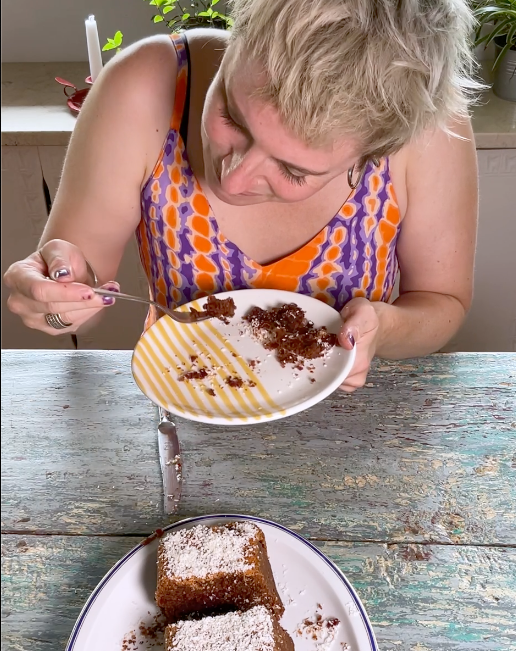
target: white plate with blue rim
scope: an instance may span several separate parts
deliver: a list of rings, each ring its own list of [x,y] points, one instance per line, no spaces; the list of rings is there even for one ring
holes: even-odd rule
[[[281,366],[273,353],[248,334],[243,317],[254,306],[266,309],[292,303],[300,307],[316,328],[325,327],[330,333],[338,334],[342,326],[342,319],[338,311],[319,300],[308,296],[280,290],[264,289],[247,289],[217,294],[218,299],[232,298],[236,306],[235,316],[226,324],[216,318],[192,324],[177,323],[168,316],[162,317],[148,329],[136,345],[132,360],[133,377],[141,390],[150,400],[170,413],[192,420],[211,424],[238,425],[271,421],[297,413],[314,405],[329,395],[341,385],[353,367],[356,351],[334,346],[320,358],[308,361],[301,370],[290,364]],[[184,382],[184,373],[205,368],[209,377]],[[203,298],[184,305],[179,309],[186,310],[192,307],[200,311],[207,299]],[[242,386],[227,386],[228,378],[237,378]]]
[[[285,607],[281,623],[293,639],[297,651],[379,651],[373,630],[365,609],[353,587],[338,567],[318,549],[296,533],[276,523],[256,517],[226,514],[196,517],[169,525],[162,531],[167,532],[200,524],[209,525],[222,524],[229,521],[246,520],[254,523],[261,528],[265,535],[270,562],[278,590]],[[159,611],[154,600],[157,578],[156,562],[159,537],[151,536],[128,553],[109,571],[94,590],[81,612],[70,636],[65,651],[163,651],[163,632],[153,625],[159,618]],[[154,631],[150,636],[147,629]]]

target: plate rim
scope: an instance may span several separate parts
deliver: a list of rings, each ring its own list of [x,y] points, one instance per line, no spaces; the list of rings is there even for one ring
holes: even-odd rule
[[[376,639],[372,626],[366,611],[357,593],[344,574],[331,559],[330,559],[307,539],[294,531],[276,522],[260,517],[241,514],[211,514],[187,518],[170,524],[162,528],[163,534],[182,525],[214,519],[243,519],[263,523],[278,529],[291,536],[306,546],[320,558],[333,572],[337,577],[347,588],[359,612],[367,633],[370,645],[370,651],[380,651]],[[80,612],[72,630],[64,651],[74,651],[74,646],[89,611],[107,583],[126,562],[137,552],[147,546],[143,540],[123,556],[102,578],[93,590]]]
[[[260,417],[251,421],[241,418],[232,418],[220,416],[215,416],[210,418],[191,413],[181,413],[177,410],[169,406],[163,406],[149,397],[143,390],[136,378],[134,370],[134,361],[138,346],[148,332],[162,317],[160,317],[145,331],[141,335],[134,347],[131,357],[131,374],[134,382],[142,394],[154,404],[166,410],[175,416],[194,422],[218,426],[251,426],[283,419],[303,412],[313,407],[334,393],[345,379],[349,376],[356,359],[356,346],[346,351],[349,355],[346,365],[351,365],[348,371],[342,378],[343,372],[338,374],[329,387],[292,407],[281,410],[279,409],[270,415]],[[240,292],[248,293],[257,291],[274,294],[281,294],[298,296],[319,303],[340,315],[340,312],[333,307],[309,295],[282,289],[264,288],[245,288],[221,292],[213,295],[222,299]],[[207,296],[199,299],[194,299],[179,307],[185,307],[198,300],[203,300],[209,298]],[[315,397],[319,398],[315,402],[311,402]],[[338,382],[334,381],[338,378]]]

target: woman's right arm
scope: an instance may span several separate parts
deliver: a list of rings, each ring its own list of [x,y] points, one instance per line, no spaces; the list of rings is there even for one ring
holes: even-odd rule
[[[27,326],[55,334],[43,319],[45,313],[60,313],[63,319],[74,324],[68,330],[73,333],[103,307],[103,301],[83,284],[88,282],[86,259],[97,274],[99,283],[103,284],[115,278],[125,247],[140,221],[140,194],[142,185],[153,170],[169,127],[174,98],[177,62],[174,48],[169,37],[156,37],[136,44],[115,57],[105,68],[92,88],[79,117],[70,142],[60,185],[37,252],[10,267],[4,279],[11,292],[9,307],[21,316]]]

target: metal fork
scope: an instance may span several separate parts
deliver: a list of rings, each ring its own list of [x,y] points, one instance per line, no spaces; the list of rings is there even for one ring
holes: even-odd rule
[[[169,309],[152,300],[112,291],[100,288],[94,288],[93,291],[100,296],[108,296],[117,299],[122,299],[152,305],[165,314],[169,316],[174,320],[181,323],[191,323],[203,321],[212,317],[201,312],[197,312],[174,310]]]

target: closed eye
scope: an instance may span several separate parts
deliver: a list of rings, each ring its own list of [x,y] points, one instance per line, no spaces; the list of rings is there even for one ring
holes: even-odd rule
[[[291,184],[299,186],[306,184],[306,176],[298,176],[293,174],[284,166],[280,164],[280,172]]]
[[[225,106],[221,106],[220,110],[220,114],[223,120],[226,125],[241,133],[245,131],[243,127],[236,122],[231,116]]]

